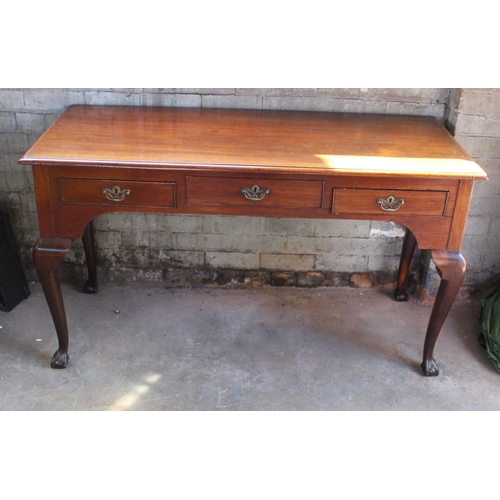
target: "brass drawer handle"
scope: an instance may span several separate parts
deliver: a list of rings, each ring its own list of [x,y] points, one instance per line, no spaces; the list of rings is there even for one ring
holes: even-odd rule
[[[398,210],[404,203],[404,199],[395,199],[394,196],[390,195],[386,199],[378,198],[377,203],[381,205],[382,210],[387,211],[393,212]]]
[[[248,199],[253,201],[257,201],[261,200],[268,194],[270,194],[270,190],[267,188],[261,188],[260,189],[258,185],[254,185],[250,188],[246,187],[241,187],[241,191],[245,196]]]
[[[107,199],[111,201],[119,202],[124,200],[127,195],[131,194],[131,190],[127,189],[123,190],[121,190],[119,186],[115,186],[112,188],[103,188],[102,191],[106,196]]]

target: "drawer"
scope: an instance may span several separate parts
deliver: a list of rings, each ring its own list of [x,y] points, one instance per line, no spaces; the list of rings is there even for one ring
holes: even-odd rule
[[[233,178],[188,176],[187,180],[186,203],[190,205],[210,205],[221,206],[236,205],[247,206],[290,207],[321,208],[322,202],[324,181],[266,179],[262,178]]]
[[[415,215],[444,216],[448,198],[448,191],[424,191],[412,190],[378,189],[335,188],[333,192],[332,213],[361,214],[390,214],[395,213],[403,215]]]
[[[153,208],[176,207],[176,185],[172,182],[148,182],[120,180],[85,179],[58,179],[59,201],[63,204],[86,205],[126,206],[149,207]]]

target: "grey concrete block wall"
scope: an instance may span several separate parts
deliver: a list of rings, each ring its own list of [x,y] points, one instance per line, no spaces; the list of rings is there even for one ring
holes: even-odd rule
[[[500,89],[455,89],[451,94],[452,99],[450,109],[450,123],[456,139],[462,146],[481,166],[488,173],[489,181],[475,183],[468,221],[466,226],[462,250],[468,261],[469,269],[464,284],[474,286],[479,285],[488,286],[500,283]]]
[[[497,196],[500,186],[498,139],[500,132],[500,93],[494,89],[285,89],[197,89],[112,89],[0,89],[0,209],[9,210],[24,264],[30,276],[35,277],[30,252],[38,237],[38,226],[31,168],[17,165],[18,159],[70,104],[211,107],[405,114],[434,116],[456,130],[457,138],[468,152],[475,157],[490,175],[490,181],[478,187],[475,193],[464,246],[470,265],[467,284],[481,284],[497,276],[497,242],[500,225]],[[178,268],[193,270],[220,269],[251,272],[279,272],[309,273],[293,282],[303,282],[305,276],[317,276],[311,273],[363,273],[396,272],[403,232],[398,226],[366,221],[343,221],[146,214],[104,214],[95,220],[98,260],[102,271],[109,279],[156,280],[161,282]],[[81,274],[84,260],[81,242],[76,240],[66,260]]]

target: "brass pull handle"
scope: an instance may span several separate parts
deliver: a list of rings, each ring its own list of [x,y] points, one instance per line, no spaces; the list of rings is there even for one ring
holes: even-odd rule
[[[241,187],[241,191],[245,196],[248,199],[253,201],[257,201],[261,200],[268,194],[270,194],[270,190],[267,188],[261,188],[257,185],[253,185],[251,188],[245,187]]]
[[[106,196],[107,199],[111,201],[119,202],[124,200],[127,195],[131,194],[131,190],[127,189],[123,190],[121,190],[119,186],[115,186],[112,188],[103,188],[102,191]]]
[[[381,205],[382,210],[387,211],[393,212],[398,210],[404,203],[404,199],[395,199],[394,196],[390,195],[386,199],[378,198],[377,203]]]

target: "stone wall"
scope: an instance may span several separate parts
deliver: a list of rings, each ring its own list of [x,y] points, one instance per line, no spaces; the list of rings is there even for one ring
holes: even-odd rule
[[[490,175],[490,182],[479,185],[475,193],[464,246],[470,265],[467,281],[468,285],[481,285],[496,278],[497,238],[500,227],[497,207],[500,182],[497,173],[499,167],[497,105],[500,95],[495,89],[176,89],[6,89],[0,90],[0,208],[10,212],[23,262],[30,277],[35,277],[30,251],[39,235],[31,169],[17,165],[17,160],[70,104],[214,107],[332,111],[427,115],[434,116],[456,130],[457,139]],[[393,282],[398,263],[403,231],[399,226],[382,222],[173,215],[151,214],[104,214],[95,220],[98,261],[103,278],[118,280],[148,280],[170,285],[220,283],[295,285],[299,286],[361,284],[387,284]],[[75,241],[65,262],[72,264],[66,268],[82,276],[84,259],[81,241]]]

